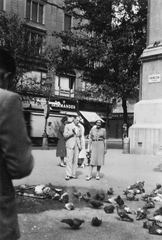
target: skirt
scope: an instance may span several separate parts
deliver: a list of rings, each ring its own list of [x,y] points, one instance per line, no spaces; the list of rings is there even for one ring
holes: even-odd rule
[[[59,157],[66,157],[66,150],[65,141],[61,140],[58,140],[58,142],[56,152],[56,156]]]
[[[105,154],[104,153],[104,142],[102,141],[93,141],[92,144],[91,156],[90,165],[96,166],[100,166],[104,165]]]

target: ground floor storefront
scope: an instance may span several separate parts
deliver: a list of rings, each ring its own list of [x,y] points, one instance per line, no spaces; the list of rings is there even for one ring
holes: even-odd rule
[[[84,122],[85,132],[85,136],[87,137],[91,128],[94,124],[97,119],[101,118],[103,123],[102,125],[106,128],[107,132],[107,137],[112,138],[121,139],[123,134],[123,114],[115,114],[111,113],[111,108],[110,104],[99,102],[83,100],[81,101],[77,101],[73,99],[66,99],[64,98],[52,99],[52,97],[48,103],[50,108],[49,116],[46,122],[44,110],[46,105],[46,98],[38,97],[27,101],[23,101],[23,106],[24,114],[29,136],[32,140],[33,144],[40,145],[42,144],[42,136],[45,130],[47,132],[49,144],[57,144],[57,134],[62,118],[67,114],[73,112],[77,113],[83,118]],[[132,125],[133,121],[133,114],[128,114],[128,127]]]

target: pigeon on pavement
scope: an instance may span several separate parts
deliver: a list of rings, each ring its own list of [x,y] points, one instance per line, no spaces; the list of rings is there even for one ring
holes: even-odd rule
[[[124,205],[123,208],[126,212],[128,214],[136,214],[136,212],[132,209],[126,205]]]
[[[143,222],[143,228],[148,229],[151,227],[152,227],[152,222],[147,220],[148,221]]]
[[[162,235],[162,227],[157,224],[155,220],[152,224],[152,225],[149,229],[149,233],[155,235]]]
[[[158,208],[154,213],[154,216],[158,215],[162,215],[162,207]]]
[[[147,202],[143,207],[143,208],[148,209],[155,208],[155,204],[154,201],[149,198],[148,198]]]
[[[69,210],[74,210],[74,204],[72,203],[66,203],[65,206],[66,209]]]
[[[73,219],[62,219],[61,222],[64,223],[68,224],[72,229],[77,229],[82,225],[80,224],[84,223],[84,220],[78,219],[79,218],[75,218]]]
[[[113,213],[115,208],[115,206],[111,204],[109,205],[104,207],[104,208],[105,213],[109,214],[107,213]]]
[[[93,207],[94,208],[98,209],[99,208],[104,205],[102,204],[104,203],[97,201],[90,201],[90,203]]]
[[[82,195],[81,192],[75,189],[74,188],[73,194],[75,197],[80,199],[81,197],[82,199]]]
[[[126,221],[134,222],[133,221],[135,220],[129,216],[123,208],[121,210],[119,205],[116,206],[117,210],[117,213],[121,220]]]
[[[155,216],[146,218],[150,221],[157,221],[162,223],[162,215],[157,215]]]
[[[109,189],[108,187],[107,194],[109,195],[113,195],[114,193],[114,191],[112,187],[110,187]]]
[[[138,208],[137,213],[136,220],[140,220],[145,219],[150,212],[148,210],[144,208]]]
[[[64,192],[60,197],[59,199],[61,202],[68,203],[69,199],[69,196],[67,192]]]
[[[92,218],[91,222],[92,226],[100,226],[102,223],[102,219],[97,219],[99,218],[95,217],[93,218]]]
[[[91,195],[88,191],[87,193],[82,196],[82,197],[86,202],[90,201]]]
[[[120,196],[119,194],[116,199],[115,198],[116,203],[120,206],[124,205],[124,201]]]
[[[97,193],[94,197],[94,199],[101,201],[103,201],[105,197],[105,195],[102,191],[101,193]]]

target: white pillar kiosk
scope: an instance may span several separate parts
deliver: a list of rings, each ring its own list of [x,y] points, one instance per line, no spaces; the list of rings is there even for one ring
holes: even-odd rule
[[[150,155],[157,154],[162,147],[162,0],[148,0],[148,18],[147,41],[147,47],[144,51],[141,57],[142,64],[141,65],[140,100],[135,106],[134,111],[134,124],[130,127],[129,131],[130,145],[130,153],[135,154],[145,154]]]

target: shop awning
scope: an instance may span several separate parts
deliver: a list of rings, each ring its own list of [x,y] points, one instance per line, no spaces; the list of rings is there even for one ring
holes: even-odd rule
[[[80,111],[81,115],[89,122],[95,122],[97,120],[102,120],[100,121],[105,122],[98,114],[94,112]]]

